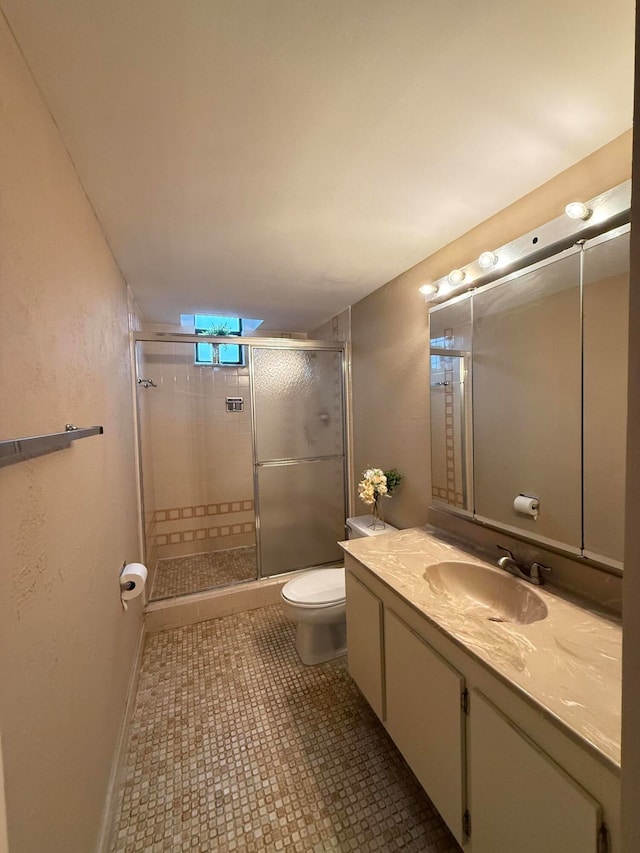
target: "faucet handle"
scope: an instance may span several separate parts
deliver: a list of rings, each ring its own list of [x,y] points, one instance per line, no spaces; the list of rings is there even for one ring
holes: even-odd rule
[[[502,551],[506,553],[504,554],[509,557],[513,560],[515,559],[513,554],[511,550],[499,544],[497,544],[497,548]]]
[[[545,572],[550,574],[552,571],[551,567],[547,566],[536,561],[531,563],[530,572],[530,577],[542,580],[542,574]]]

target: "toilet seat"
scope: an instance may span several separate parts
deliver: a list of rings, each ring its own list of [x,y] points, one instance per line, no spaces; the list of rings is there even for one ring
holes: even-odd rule
[[[345,581],[345,571],[344,567],[331,569],[318,569],[307,572],[286,583],[281,592],[282,597],[290,603],[303,608],[322,608],[334,606],[342,603],[346,600]]]

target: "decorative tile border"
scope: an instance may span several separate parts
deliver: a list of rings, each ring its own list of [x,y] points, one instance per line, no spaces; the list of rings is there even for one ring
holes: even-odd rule
[[[245,534],[255,534],[255,522],[241,523],[193,529],[161,534],[156,535],[154,544],[159,547],[161,546],[188,543],[210,539],[214,539]]]
[[[208,516],[253,511],[254,509],[254,500],[242,500],[238,501],[205,504],[182,507],[176,507],[160,510],[156,510],[153,516],[153,520],[157,523],[167,522],[193,518],[202,518]]]
[[[449,357],[442,357],[441,362],[445,386],[444,399],[445,453],[446,489],[434,483],[432,490],[432,496],[438,498],[450,504],[464,508],[464,498],[461,492],[457,490],[457,478],[455,444],[455,430],[454,419],[455,409],[453,388],[454,382],[453,359]],[[453,341],[454,335],[454,329],[444,329],[444,341]]]

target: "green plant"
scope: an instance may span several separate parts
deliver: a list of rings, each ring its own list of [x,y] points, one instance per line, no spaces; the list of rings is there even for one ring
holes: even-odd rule
[[[196,333],[200,335],[215,336],[228,336],[233,335],[229,328],[226,324],[219,324],[205,330],[200,330]]]
[[[393,493],[394,489],[399,485],[403,478],[403,475],[399,473],[397,469],[394,468],[384,472],[386,478],[386,482],[389,496]]]

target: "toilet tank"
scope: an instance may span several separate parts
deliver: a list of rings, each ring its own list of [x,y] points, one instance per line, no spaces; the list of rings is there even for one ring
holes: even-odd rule
[[[385,522],[384,529],[379,526],[375,530],[370,526],[373,522],[373,515],[366,515],[346,519],[346,524],[348,540],[369,536],[373,536],[391,532],[397,531],[397,528]]]

